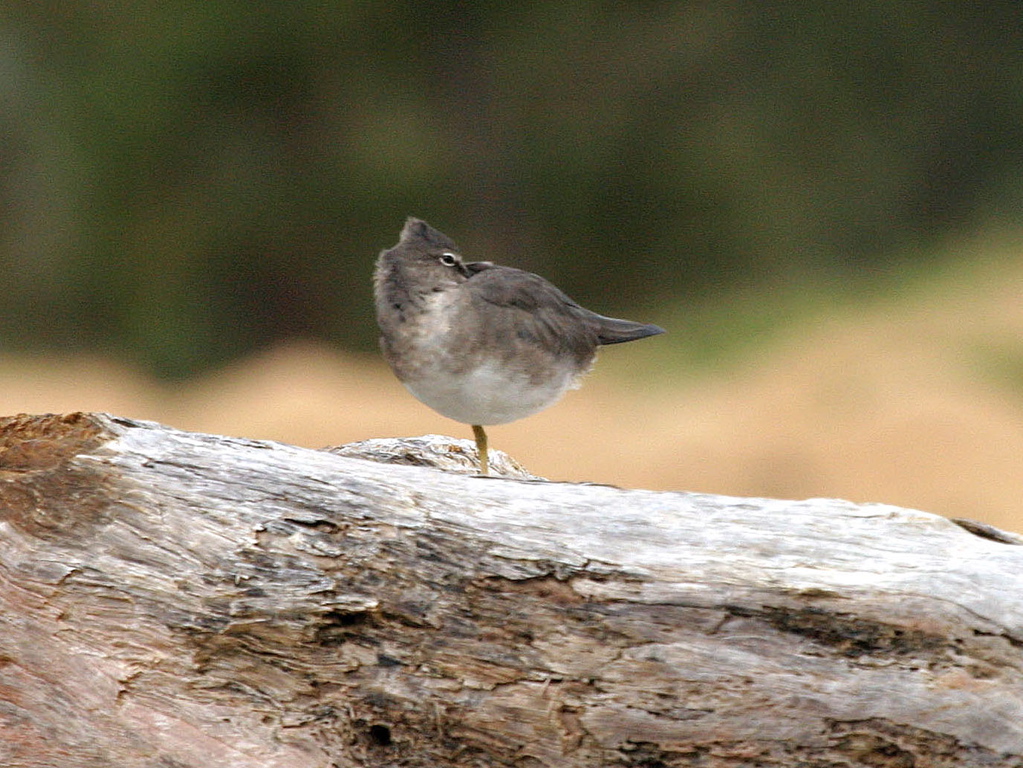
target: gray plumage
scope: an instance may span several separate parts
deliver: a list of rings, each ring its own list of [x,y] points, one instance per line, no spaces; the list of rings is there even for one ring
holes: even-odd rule
[[[418,399],[447,417],[473,425],[501,424],[528,416],[556,402],[591,367],[598,346],[629,341],[665,332],[658,326],[605,317],[585,309],[539,275],[486,262],[464,262],[455,242],[420,219],[408,218],[397,245],[380,253],[375,272],[376,310],[384,355],[399,379]]]

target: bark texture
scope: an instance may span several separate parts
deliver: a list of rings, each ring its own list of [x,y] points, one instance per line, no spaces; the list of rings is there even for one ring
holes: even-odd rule
[[[401,466],[278,444],[188,433],[95,413],[0,419],[0,765],[36,768],[455,766],[630,766],[1023,767],[1023,549],[1017,536],[912,510],[831,500],[778,501],[467,476],[420,466]],[[425,444],[377,441],[365,455],[408,463]]]

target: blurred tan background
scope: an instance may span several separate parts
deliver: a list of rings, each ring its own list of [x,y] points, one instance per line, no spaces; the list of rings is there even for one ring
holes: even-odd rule
[[[166,3],[6,4],[0,30],[0,239],[0,413],[102,410],[190,429],[321,446],[368,438],[436,432],[469,438],[469,430],[422,407],[392,378],[376,353],[370,277],[377,252],[393,244],[406,214],[420,215],[452,236],[469,256],[538,271],[595,311],[659,323],[669,334],[605,350],[583,388],[539,416],[491,430],[491,443],[543,476],[653,488],[786,497],[832,496],[910,506],[1023,531],[1023,219],[1023,50],[1015,42],[1023,6],[959,4],[913,9],[892,2],[841,10],[831,4],[538,2],[519,5],[391,2],[333,7],[301,2],[256,8],[216,0]]]

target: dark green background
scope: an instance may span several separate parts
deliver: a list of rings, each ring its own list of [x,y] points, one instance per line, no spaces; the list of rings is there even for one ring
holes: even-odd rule
[[[406,214],[420,215],[453,237],[472,258],[489,258],[540,272],[595,309],[658,320],[656,310],[734,287],[868,280],[907,260],[926,260],[944,238],[988,222],[1015,219],[1023,160],[1023,4],[959,2],[318,2],[160,1],[70,3],[38,0],[0,5],[0,349],[97,349],[116,353],[164,376],[186,376],[284,337],[317,337],[357,350],[375,345],[369,278],[377,251],[394,243]]]

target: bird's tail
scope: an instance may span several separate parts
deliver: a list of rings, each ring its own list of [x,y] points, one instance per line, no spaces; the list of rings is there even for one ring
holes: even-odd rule
[[[641,323],[596,315],[597,322],[598,344],[606,345],[626,342],[664,333],[664,329],[656,325]]]

